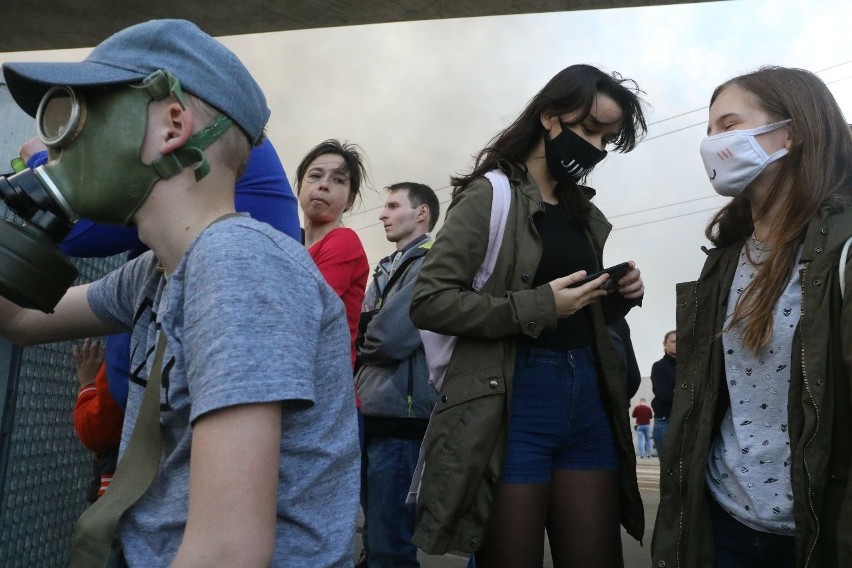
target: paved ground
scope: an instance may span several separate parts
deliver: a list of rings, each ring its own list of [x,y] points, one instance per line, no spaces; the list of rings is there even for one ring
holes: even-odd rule
[[[655,458],[637,460],[637,475],[645,509],[646,523],[646,531],[642,546],[622,530],[625,568],[649,568],[651,564],[650,553],[650,544],[654,520],[659,503],[659,461]],[[421,568],[467,568],[467,558],[450,554],[442,556],[431,556],[420,553],[420,560]],[[544,568],[554,568],[548,552],[546,550]]]

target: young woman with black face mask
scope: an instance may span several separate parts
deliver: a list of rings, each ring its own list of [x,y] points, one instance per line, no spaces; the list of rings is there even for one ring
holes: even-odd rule
[[[620,521],[634,538],[642,538],[644,517],[637,484],[626,390],[606,324],[622,317],[641,300],[645,287],[633,262],[611,292],[602,291],[607,275],[580,286],[571,286],[602,267],[603,246],[611,226],[590,200],[595,191],[580,184],[609,148],[627,153],[647,131],[637,84],[587,65],[574,65],[559,72],[528,104],[519,117],[480,152],[471,173],[453,178],[453,201],[441,231],[421,270],[410,309],[413,321],[422,328],[458,337],[426,439],[425,465],[418,500],[418,524],[413,542],[428,552],[475,551],[477,568],[541,568],[546,530],[556,567],[564,568],[582,559],[584,565],[609,568],[622,565]],[[477,293],[470,287],[488,249],[492,195],[497,195],[484,175],[495,168],[508,178],[510,205],[499,254],[491,277]]]
[[[705,236],[717,247],[710,250],[698,280],[677,285],[678,375],[662,466],[661,495],[652,548],[654,565],[673,567],[852,567],[852,442],[852,265],[841,252],[852,237],[852,133],[832,93],[816,75],[801,69],[768,67],[732,79],[716,88],[710,100],[707,138],[700,145],[709,180],[718,193],[733,198],[708,225]]]

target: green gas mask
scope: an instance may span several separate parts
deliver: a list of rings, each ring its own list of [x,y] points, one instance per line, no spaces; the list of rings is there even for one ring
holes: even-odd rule
[[[166,71],[156,71],[141,83],[115,89],[93,90],[80,97],[71,87],[55,87],[47,92],[38,109],[36,118],[39,135],[48,147],[49,162],[35,171],[45,183],[55,188],[54,197],[61,196],[70,219],[81,217],[100,222],[130,224],[132,217],[148,196],[157,180],[170,178],[186,167],[193,167],[199,180],[210,171],[202,152],[231,126],[231,120],[222,114],[210,125],[192,136],[183,147],[148,164],[142,163],[141,150],[146,131],[149,103],[172,96],[185,108],[179,81]]]
[[[48,148],[49,162],[33,171],[28,169],[7,178],[0,177],[0,196],[23,222],[0,221],[0,294],[25,307],[34,307],[49,313],[76,277],[77,272],[57,248],[77,219],[84,217],[97,222],[130,224],[136,212],[146,200],[157,181],[173,177],[187,167],[194,169],[196,181],[210,173],[203,151],[233,125],[230,118],[220,115],[208,126],[191,136],[184,146],[147,164],[142,161],[141,152],[146,133],[149,103],[172,96],[185,108],[179,80],[166,71],[155,71],[139,84],[108,88],[91,88],[82,92],[67,86],[54,86],[43,97],[36,114],[38,134]]]

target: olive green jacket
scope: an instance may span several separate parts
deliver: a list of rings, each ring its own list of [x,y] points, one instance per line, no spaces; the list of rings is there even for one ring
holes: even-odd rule
[[[849,481],[852,452],[852,304],[852,262],[846,267],[846,296],[842,306],[839,285],[839,248],[852,234],[852,208],[823,208],[807,229],[801,257],[802,309],[792,348],[788,417],[792,464],[791,469],[796,530],[796,566],[812,568],[852,566],[852,486]],[[728,297],[743,243],[711,250],[698,281],[677,285],[677,320],[678,342],[677,384],[661,470],[661,496],[652,545],[653,566],[660,568],[697,568],[713,566],[713,547],[705,479],[710,448],[728,404],[721,336]]]
[[[453,201],[444,225],[422,267],[413,294],[411,317],[417,327],[459,337],[449,364],[440,396],[426,438],[426,460],[417,508],[417,521],[413,542],[429,554],[442,554],[450,550],[475,551],[481,544],[499,476],[505,449],[517,337],[523,333],[537,338],[543,329],[556,326],[556,308],[552,290],[548,284],[530,288],[543,250],[532,217],[542,209],[540,191],[527,173],[510,174],[512,200],[500,252],[492,275],[479,294],[471,291],[471,281],[485,257],[488,243],[492,189],[485,177],[474,182]],[[644,530],[644,515],[637,484],[626,389],[605,322],[622,316],[635,304],[613,294],[591,307],[602,394],[615,437],[620,471],[622,522],[630,534],[640,540]],[[600,262],[603,245],[612,227],[597,209],[593,209],[587,232]]]

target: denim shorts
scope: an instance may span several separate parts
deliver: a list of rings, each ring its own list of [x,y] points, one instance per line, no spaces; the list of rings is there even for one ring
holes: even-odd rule
[[[551,481],[553,469],[574,470],[601,470],[614,471],[618,469],[613,433],[599,391],[594,354],[589,346],[564,352],[521,346],[517,352],[513,382],[507,448],[501,478],[505,483],[542,483]]]

